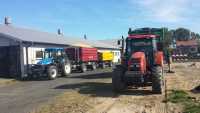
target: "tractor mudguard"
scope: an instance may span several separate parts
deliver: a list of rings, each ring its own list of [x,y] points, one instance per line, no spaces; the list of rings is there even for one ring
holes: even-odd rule
[[[163,66],[164,62],[163,64],[164,56],[162,51],[159,51],[155,53],[155,64],[159,66],[163,67]]]
[[[146,64],[147,66],[146,61],[145,53],[143,52],[136,52],[134,53],[133,53],[130,60],[129,61],[128,66],[130,66],[133,62],[133,64],[136,63],[132,60],[134,59],[138,61],[140,70],[143,74],[146,73]]]

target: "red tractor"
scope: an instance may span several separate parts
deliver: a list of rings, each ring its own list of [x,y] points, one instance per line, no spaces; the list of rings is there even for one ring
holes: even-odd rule
[[[124,56],[122,59],[122,63],[119,65],[117,65],[113,72],[112,82],[113,88],[114,91],[117,92],[121,91],[125,89],[129,86],[142,87],[146,85],[151,84],[152,86],[152,91],[155,93],[162,93],[164,84],[163,75],[163,50],[162,43],[159,38],[161,37],[158,35],[153,34],[149,33],[139,34],[132,34],[129,31],[129,35],[124,42],[124,39],[122,39],[122,48]],[[125,45],[127,47],[123,47]],[[120,42],[117,43],[120,44]],[[123,43],[126,42],[125,44]]]

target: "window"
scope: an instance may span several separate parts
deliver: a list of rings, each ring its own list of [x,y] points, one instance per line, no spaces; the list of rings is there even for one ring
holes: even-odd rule
[[[43,58],[43,52],[41,51],[36,51],[36,59],[40,59]]]

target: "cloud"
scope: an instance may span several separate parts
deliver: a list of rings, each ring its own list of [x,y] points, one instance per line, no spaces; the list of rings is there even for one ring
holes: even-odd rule
[[[189,10],[190,6],[189,8],[190,3],[189,5],[190,0],[164,0],[166,1],[160,0],[141,0],[136,3],[140,6],[139,7],[141,12],[144,17],[149,18],[147,19],[163,22],[169,22],[169,23],[181,21],[186,19],[185,17],[185,13]]]

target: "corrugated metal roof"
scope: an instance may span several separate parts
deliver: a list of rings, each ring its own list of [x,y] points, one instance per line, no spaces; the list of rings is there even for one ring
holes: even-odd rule
[[[118,45],[118,40],[120,40],[120,37],[119,39],[115,38],[117,39],[111,39],[99,40],[99,41],[108,45],[112,45],[112,46],[120,48],[121,46],[122,45]]]
[[[98,48],[109,48],[118,49],[120,48],[111,44],[104,43],[100,41],[92,40],[87,40],[88,43],[92,46]]]
[[[32,42],[41,43],[59,44],[64,45],[76,45],[76,43],[84,43],[82,42],[77,39],[70,37],[65,37],[61,35],[52,34],[47,32],[44,32],[28,29],[16,27],[10,25],[6,26],[8,25],[0,25],[0,33],[7,35],[22,41]]]
[[[116,46],[111,45],[103,43],[98,41],[90,40],[86,40],[74,37],[64,36],[50,33],[46,32],[39,31],[25,28],[21,28],[10,25],[0,25],[0,33],[1,33],[8,36],[12,37],[18,40],[30,42],[43,43],[55,44],[66,45],[75,46],[94,47],[107,48],[118,49],[118,47]]]

